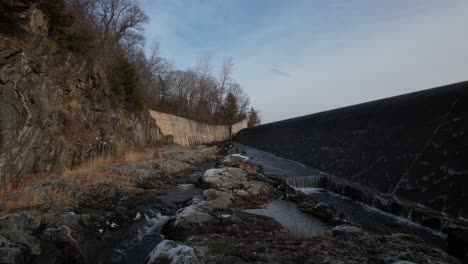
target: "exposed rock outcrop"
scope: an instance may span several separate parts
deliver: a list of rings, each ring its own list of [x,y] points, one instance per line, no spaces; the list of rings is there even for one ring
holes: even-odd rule
[[[96,238],[94,231],[95,226],[93,222],[97,222],[101,219],[88,215],[78,215],[71,213],[55,213],[39,214],[21,213],[11,214],[0,218],[0,263],[86,263],[88,250],[85,243]]]
[[[121,153],[133,147],[144,146],[155,143],[160,138],[160,133],[153,120],[146,111],[139,113],[129,112],[116,105],[106,77],[98,65],[87,62],[67,52],[57,49],[51,41],[44,37],[39,36],[37,41],[28,45],[13,43],[5,37],[0,39],[0,185],[19,174],[44,172],[70,169],[85,161],[92,159],[101,154],[112,154]]]

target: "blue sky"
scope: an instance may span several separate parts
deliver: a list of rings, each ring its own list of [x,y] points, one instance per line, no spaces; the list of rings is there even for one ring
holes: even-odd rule
[[[147,46],[156,41],[160,43],[161,55],[167,58],[177,67],[184,69],[194,65],[199,55],[209,52],[214,58],[215,66],[220,64],[225,56],[233,56],[235,65],[234,77],[249,95],[254,107],[260,110],[264,122],[270,122],[428,88],[460,81],[468,80],[468,1],[460,0],[252,0],[140,0],[151,21],[146,28]]]

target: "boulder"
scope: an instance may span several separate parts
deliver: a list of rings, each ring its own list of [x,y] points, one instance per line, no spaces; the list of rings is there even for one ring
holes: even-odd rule
[[[237,168],[226,167],[224,168],[207,170],[203,176],[200,180],[201,185],[208,188],[223,189],[227,190],[242,189],[247,183],[246,173],[242,170]]]
[[[151,264],[161,263],[170,264],[192,264],[201,263],[198,258],[193,248],[185,245],[179,244],[177,242],[169,240],[164,240],[156,246],[153,250],[148,256],[146,264]]]
[[[232,194],[216,190],[210,189],[204,191],[203,195],[199,195],[193,198],[190,205],[177,211],[176,215],[171,218],[165,227],[165,231],[168,237],[173,238],[181,239],[195,234],[199,234],[207,232],[220,223],[220,219],[216,217],[217,211],[227,209],[231,207],[233,198]]]
[[[233,167],[241,169],[250,175],[256,175],[262,172],[261,167],[253,165],[249,163],[248,164],[249,157],[238,154],[231,154],[227,156],[222,160],[221,164],[226,167]]]
[[[235,199],[235,205],[238,207],[249,207],[262,206],[272,198],[274,189],[271,184],[266,181],[266,179],[257,177],[258,180],[251,180],[252,176],[250,176],[244,171],[242,169],[229,167],[224,167],[217,169],[211,169],[206,171],[199,181],[199,185],[204,188],[210,188],[219,190],[229,192],[241,199]],[[258,181],[263,180],[265,181]]]
[[[164,159],[160,159],[159,163],[161,170],[170,175],[176,175],[186,171],[194,170],[197,168],[196,167],[188,163],[180,161],[174,160]]]
[[[79,215],[72,213],[61,213],[50,213],[33,215],[26,213],[14,213],[0,218],[0,263],[84,263],[88,260],[84,248],[86,244],[94,235],[95,223],[91,221],[88,215]]]

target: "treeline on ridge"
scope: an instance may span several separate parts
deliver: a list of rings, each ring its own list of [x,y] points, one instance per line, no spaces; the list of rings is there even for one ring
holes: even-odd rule
[[[234,65],[232,58],[226,56],[220,70],[214,70],[211,56],[205,54],[201,56],[193,67],[185,70],[177,69],[166,60],[159,55],[159,46],[156,44],[145,53],[144,27],[150,20],[136,0],[0,0],[0,33],[20,39],[27,39],[27,33],[24,29],[24,15],[37,8],[47,16],[49,24],[48,33],[63,49],[67,49],[86,59],[95,61],[102,65],[115,94],[116,102],[130,111],[141,111],[145,106],[151,109],[211,124],[232,124],[246,118],[250,118],[249,125],[260,124],[259,114],[251,107],[249,111],[250,100],[241,87],[232,77]]]

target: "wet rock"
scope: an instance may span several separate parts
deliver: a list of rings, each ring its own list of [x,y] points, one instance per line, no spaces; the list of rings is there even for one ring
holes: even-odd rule
[[[0,218],[0,263],[83,263],[87,262],[86,246],[93,238],[95,225],[87,215],[77,215],[73,213],[51,213],[41,214],[15,213]]]
[[[246,172],[247,174],[252,175],[256,175],[261,173],[261,169],[259,166],[255,166],[249,163],[248,164],[249,157],[238,154],[231,154],[227,156],[222,160],[221,164],[226,167],[233,167],[238,168]]]
[[[177,242],[169,240],[164,240],[156,246],[154,250],[150,253],[147,260],[147,264],[165,263],[170,264],[191,264],[200,263],[198,258],[193,248],[185,245],[179,244]]]
[[[179,210],[174,217],[169,220],[165,228],[168,237],[181,239],[194,234],[199,234],[207,232],[215,225],[219,224],[220,220],[216,216],[216,211],[219,210],[226,209],[232,206],[232,202],[233,196],[227,192],[223,192],[211,189],[203,191],[203,195],[200,195],[193,198],[190,205]]]
[[[223,189],[228,190],[241,189],[247,182],[246,174],[242,169],[234,168],[227,167],[225,168],[217,169],[213,169],[207,170],[203,176],[200,180],[200,184],[205,187],[210,188]]]
[[[41,253],[40,242],[38,238],[33,234],[39,227],[41,223],[41,218],[27,213],[19,213],[17,214],[11,214],[0,218],[0,234],[11,242],[4,244],[12,246],[12,242],[16,245],[22,245],[22,247],[15,246],[24,251],[26,248],[32,255],[38,255]]]
[[[343,226],[334,230],[340,234],[335,236],[331,232],[318,237],[305,240],[301,240],[278,238],[269,238],[262,236],[227,236],[223,234],[204,236],[191,239],[185,243],[196,251],[202,248],[205,253],[199,263],[331,263],[350,263],[354,264],[367,263],[380,263],[384,264],[405,263],[426,263],[449,264],[460,264],[457,260],[441,250],[425,243],[418,238],[401,234],[397,234],[382,236],[374,234],[348,226]]]
[[[199,185],[204,188],[211,188],[229,192],[240,198],[236,200],[235,204],[239,207],[246,206],[259,206],[263,205],[273,197],[273,189],[270,183],[266,182],[266,179],[260,182],[261,178],[255,178],[259,180],[250,180],[251,176],[248,176],[246,172],[238,168],[224,167],[223,168],[207,170],[199,182]]]

